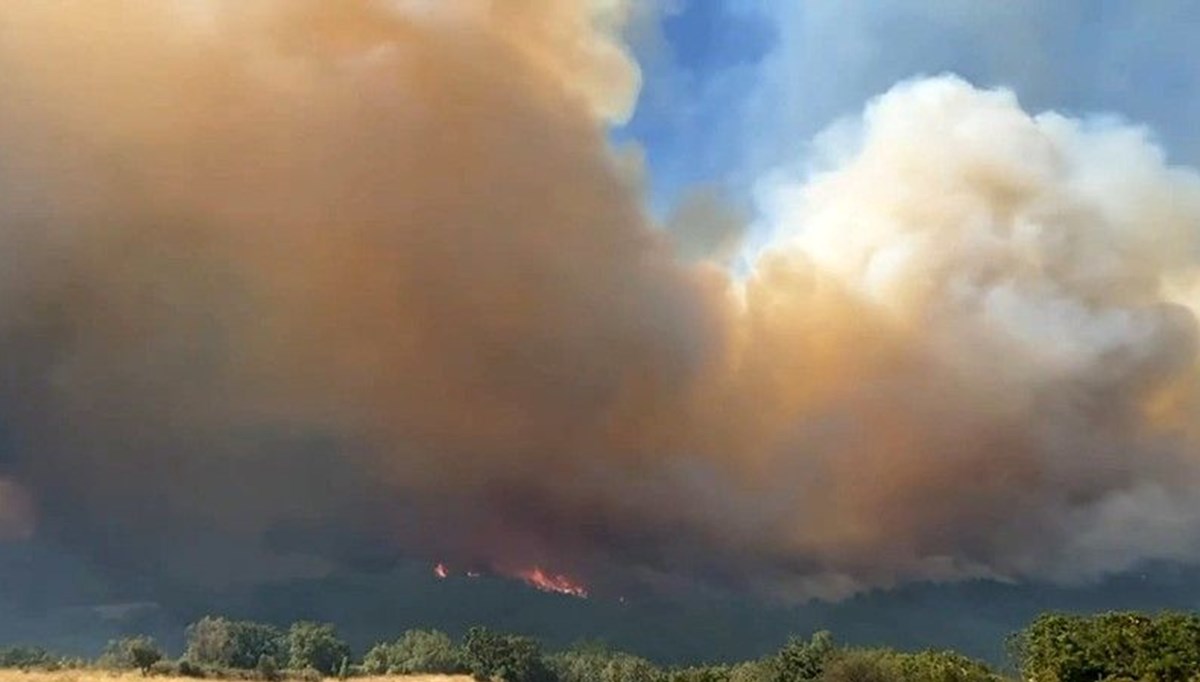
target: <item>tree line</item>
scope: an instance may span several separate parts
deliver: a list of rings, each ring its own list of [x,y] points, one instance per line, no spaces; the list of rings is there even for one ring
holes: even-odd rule
[[[824,630],[805,638],[792,638],[774,653],[757,660],[731,664],[666,667],[595,642],[579,644],[562,651],[547,652],[534,638],[475,627],[457,641],[437,630],[410,629],[394,640],[377,643],[357,659],[332,625],[302,621],[283,629],[268,624],[208,616],[187,627],[185,650],[178,659],[169,659],[150,637],[134,636],[113,641],[96,661],[61,659],[35,647],[0,647],[0,667],[30,669],[73,667],[138,670],[144,674],[220,679],[317,681],[327,676],[346,678],[369,675],[460,674],[491,682],[1002,682],[1012,676],[954,651],[901,652],[893,649],[853,647],[839,644]],[[1013,672],[1026,682],[1200,682],[1200,615],[1187,613],[1146,614],[1113,612],[1089,616],[1046,613],[1008,640]]]

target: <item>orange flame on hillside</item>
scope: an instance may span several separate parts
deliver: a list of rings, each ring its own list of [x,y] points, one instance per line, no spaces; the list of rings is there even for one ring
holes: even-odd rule
[[[522,579],[529,585],[541,591],[561,594],[583,599],[588,598],[589,594],[586,587],[561,574],[550,574],[544,571],[539,567],[517,571],[516,576]]]
[[[449,571],[445,564],[439,563],[435,565],[433,571],[435,576],[439,579],[446,579],[449,575]]]

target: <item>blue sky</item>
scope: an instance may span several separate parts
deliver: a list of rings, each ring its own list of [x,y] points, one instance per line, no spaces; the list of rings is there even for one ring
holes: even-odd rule
[[[1191,0],[681,0],[659,0],[654,19],[630,32],[635,51],[643,69],[644,85],[635,115],[614,137],[635,140],[645,149],[651,180],[651,196],[656,212],[664,213],[691,185],[719,185],[733,201],[749,205],[754,181],[771,168],[803,161],[811,138],[838,118],[855,114],[870,99],[901,80],[951,71],[979,85],[1013,88],[1028,111],[1052,109],[1075,115],[1114,115],[1150,128],[1173,162],[1200,166],[1200,45],[1194,36],[1200,25],[1200,4]]]

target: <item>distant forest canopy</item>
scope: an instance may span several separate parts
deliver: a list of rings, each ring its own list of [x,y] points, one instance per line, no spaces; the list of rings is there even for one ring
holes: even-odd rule
[[[903,651],[842,645],[826,630],[805,638],[793,637],[772,655],[741,663],[661,666],[643,658],[609,648],[602,642],[584,641],[560,651],[546,651],[535,638],[475,626],[457,641],[439,630],[408,630],[395,640],[379,642],[357,657],[332,625],[301,620],[285,629],[264,623],[207,616],[187,627],[185,649],[173,660],[152,638],[141,635],[113,640],[97,660],[59,657],[37,646],[0,647],[0,667],[27,670],[91,669],[140,671],[145,675],[266,681],[294,680],[314,681],[330,675],[342,679],[370,675],[456,674],[496,682],[1002,682],[1011,678],[1037,682],[1096,682],[1101,681],[1200,682],[1200,613],[1168,612],[1151,615],[1133,612],[1109,612],[1095,615],[1043,614],[1006,641],[1011,663],[1004,671],[950,650]]]

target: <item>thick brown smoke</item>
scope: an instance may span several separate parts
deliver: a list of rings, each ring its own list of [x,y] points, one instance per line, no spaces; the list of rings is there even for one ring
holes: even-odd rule
[[[605,586],[711,586],[830,598],[907,581],[975,578],[1077,580],[1127,569],[1144,560],[1200,560],[1200,506],[1194,289],[1200,177],[1168,166],[1139,129],[1022,112],[1012,96],[944,78],[902,85],[824,137],[827,171],[773,184],[762,220],[777,235],[744,278],[674,248],[645,216],[636,171],[607,145],[605,127],[629,114],[639,78],[619,39],[626,3],[547,0],[375,1],[71,0],[0,8],[0,318],[0,415],[8,441],[0,462],[0,538],[36,532],[81,550],[117,579],[150,573],[162,580],[217,582],[310,574],[401,553],[510,574],[539,565]]]

